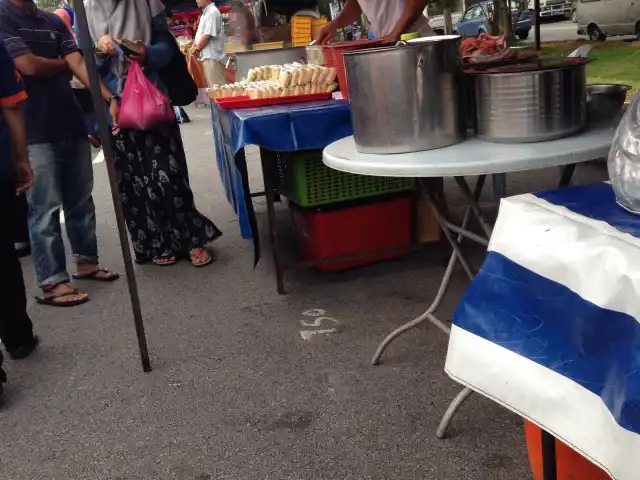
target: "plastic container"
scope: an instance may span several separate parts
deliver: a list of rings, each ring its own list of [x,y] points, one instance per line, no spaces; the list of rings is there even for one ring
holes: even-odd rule
[[[284,196],[295,203],[303,207],[311,207],[349,201],[386,194],[411,190],[414,184],[414,179],[358,175],[341,172],[326,166],[322,161],[322,150],[309,150],[297,152],[274,152],[279,184],[278,191]]]
[[[314,45],[310,46],[306,46],[307,62],[311,65],[325,65],[324,51],[324,47],[320,45]]]
[[[348,41],[329,44],[324,47],[324,54],[325,66],[335,68],[337,72],[338,83],[344,99],[348,99],[348,85],[345,70],[344,62],[342,56],[343,52],[367,48],[371,48],[382,44],[382,42],[378,40],[357,40],[355,41]]]
[[[557,480],[611,480],[611,477],[604,471],[574,450],[562,442],[556,439],[555,443],[557,470]],[[525,433],[530,464],[535,480],[543,480],[543,466],[542,459],[541,430],[537,425],[525,420]]]
[[[411,212],[409,195],[405,195],[397,198],[380,200],[368,204],[352,206],[340,206],[332,208],[306,209],[291,205],[297,241],[305,260],[315,260],[367,252],[380,249],[407,246],[406,250],[402,249],[398,252],[382,254],[373,254],[362,258],[329,263],[317,266],[316,269],[324,273],[338,271],[406,256],[409,252],[411,240],[410,229]]]
[[[403,41],[413,40],[421,37],[419,32],[409,32],[411,33],[406,33],[401,35],[400,40]]]

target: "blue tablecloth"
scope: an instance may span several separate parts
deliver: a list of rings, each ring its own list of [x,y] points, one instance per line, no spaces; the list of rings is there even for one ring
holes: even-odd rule
[[[604,468],[616,480],[636,480],[640,475],[640,352],[640,217],[618,207],[610,184],[602,183],[507,198],[502,201],[486,260],[456,310],[445,370],[454,378],[538,424]]]
[[[251,201],[246,162],[243,148],[248,145],[256,145],[274,151],[294,151],[312,149],[320,149],[335,141],[353,134],[352,129],[348,102],[328,100],[250,109],[222,110],[212,101],[212,121],[214,128],[214,138],[218,168],[228,199],[238,216],[242,238],[253,239],[256,246],[256,263],[259,256],[259,240],[253,207]]]

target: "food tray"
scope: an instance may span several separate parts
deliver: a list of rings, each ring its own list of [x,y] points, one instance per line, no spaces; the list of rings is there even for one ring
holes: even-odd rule
[[[319,100],[323,100],[331,98],[332,94],[327,92],[322,92],[322,93],[299,95],[293,96],[279,97],[255,99],[251,99],[247,96],[241,96],[213,99],[223,110],[237,109],[252,108],[275,105],[314,101]]]
[[[303,207],[313,207],[391,193],[412,190],[415,179],[359,175],[341,172],[326,166],[322,160],[322,150],[308,150],[296,152],[278,152],[270,151],[269,155],[274,155],[278,178],[278,192],[296,204]],[[270,158],[262,160],[274,161]]]

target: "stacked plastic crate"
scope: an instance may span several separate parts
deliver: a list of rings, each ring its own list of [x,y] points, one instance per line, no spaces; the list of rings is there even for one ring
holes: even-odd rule
[[[316,268],[323,272],[336,271],[407,255],[411,241],[411,199],[410,192],[414,184],[413,179],[364,176],[345,173],[331,169],[323,164],[321,149],[288,153],[274,152],[278,175],[278,192],[290,200],[298,243],[305,260],[315,260],[346,256],[352,257],[345,260],[320,265]]]
[[[328,23],[326,18],[316,18],[305,16],[296,16],[291,19],[291,38],[293,46],[308,46],[321,28]]]

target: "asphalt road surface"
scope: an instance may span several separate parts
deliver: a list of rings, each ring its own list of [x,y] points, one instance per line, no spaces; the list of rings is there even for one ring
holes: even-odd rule
[[[225,234],[211,247],[217,262],[200,270],[183,261],[172,267],[135,265],[153,370],[149,375],[141,372],[125,278],[111,284],[75,282],[92,297],[88,304],[67,309],[37,306],[31,296],[37,293],[31,257],[23,260],[31,316],[42,343],[29,359],[5,364],[9,378],[0,415],[0,480],[525,480],[530,477],[521,418],[480,395],[473,395],[460,409],[445,440],[438,440],[434,433],[443,412],[460,387],[443,372],[448,339],[429,324],[408,332],[389,347],[380,366],[372,367],[369,360],[379,342],[393,329],[422,312],[436,293],[445,265],[441,249],[433,247],[400,260],[325,276],[308,269],[286,274],[287,296],[277,296],[267,234],[264,198],[254,199],[262,240],[263,260],[254,268],[252,243],[240,237],[237,219],[221,186],[214,152],[209,109],[190,109],[192,123],[182,127],[194,195],[199,209],[216,222]],[[101,265],[124,272],[104,161],[94,164],[97,219]],[[557,168],[508,176],[508,194],[555,187],[560,174]],[[312,309],[319,309],[337,322],[338,331],[304,338]],[[448,321],[468,282],[459,268],[439,313]],[[285,203],[277,207],[283,249],[293,253],[290,216]],[[606,178],[606,169],[599,165],[582,165],[577,169],[575,183],[588,183]],[[261,191],[262,176],[256,148],[247,154],[252,191]],[[453,182],[445,184],[453,214],[460,214],[461,201]],[[478,249],[471,259],[477,267],[483,256]],[[490,187],[482,203],[491,206]]]
[[[577,34],[577,24],[569,20],[563,20],[559,21],[553,20],[544,20],[540,27],[541,33],[541,41],[544,42],[558,41],[573,40],[579,38]],[[532,28],[529,38],[530,42],[534,40],[534,31]]]

